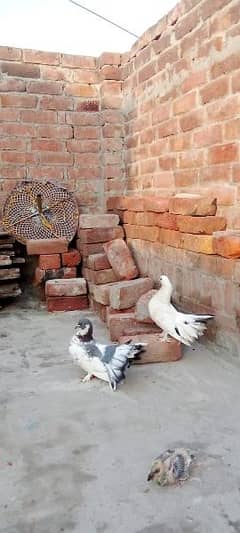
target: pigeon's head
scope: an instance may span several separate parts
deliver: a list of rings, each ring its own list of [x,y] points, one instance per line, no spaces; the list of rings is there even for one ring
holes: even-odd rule
[[[153,463],[152,467],[148,475],[147,480],[148,481],[154,481],[160,485],[162,485],[165,483],[166,477],[166,472],[164,464],[160,459],[156,459]]]
[[[161,275],[160,278],[160,286],[162,287],[171,288],[172,286],[170,281],[168,277],[169,276],[163,275]]]
[[[75,328],[75,334],[79,339],[84,341],[88,341],[92,340],[93,334],[93,328],[92,324],[90,320],[86,318],[81,318]]]

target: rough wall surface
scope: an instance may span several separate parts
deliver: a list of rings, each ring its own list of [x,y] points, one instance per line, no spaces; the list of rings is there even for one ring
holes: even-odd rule
[[[104,54],[99,58],[68,55],[58,53],[0,47],[0,206],[17,181],[24,178],[56,180],[75,191],[81,211],[95,210],[104,211],[106,195],[123,190],[124,169],[123,160],[123,116],[121,112],[122,90],[119,72],[120,54]]]
[[[240,105],[240,2],[232,0],[185,0],[180,3],[165,17],[145,33],[128,54],[122,57],[123,95],[123,108],[126,114],[126,145],[127,190],[129,194],[150,194],[154,191],[160,195],[183,191],[213,191],[218,199],[218,214],[226,214],[230,226],[240,229],[240,167],[239,163]]]

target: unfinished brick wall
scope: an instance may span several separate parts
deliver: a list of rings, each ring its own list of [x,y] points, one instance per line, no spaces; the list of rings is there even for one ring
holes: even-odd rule
[[[56,180],[75,191],[81,211],[104,211],[106,197],[110,194],[122,192],[124,179],[123,148],[123,116],[121,110],[121,102],[122,96],[119,66],[120,62],[120,54],[104,54],[99,58],[78,56],[56,53],[0,47],[0,206],[15,184],[24,178]]]
[[[229,226],[240,229],[240,167],[239,163],[240,105],[240,13],[239,0],[183,0],[171,12],[145,33],[128,54],[122,57],[123,95],[123,108],[126,114],[126,136],[127,150],[126,154],[127,184],[128,194],[152,194],[153,191],[162,195],[176,192],[214,192],[218,199],[218,214],[223,214],[227,216]]]

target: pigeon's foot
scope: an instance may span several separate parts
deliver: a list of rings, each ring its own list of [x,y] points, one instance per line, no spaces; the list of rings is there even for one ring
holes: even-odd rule
[[[81,379],[82,383],[90,382],[89,381],[94,377],[93,375],[88,373],[82,380]]]
[[[169,337],[169,335],[167,333],[163,332],[160,335],[160,342],[167,342],[167,343],[171,342],[171,337]]]

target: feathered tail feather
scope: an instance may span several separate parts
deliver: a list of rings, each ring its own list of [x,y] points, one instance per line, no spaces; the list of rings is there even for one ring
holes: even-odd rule
[[[126,344],[119,345],[116,350],[110,362],[104,364],[109,378],[109,382],[111,389],[115,391],[118,383],[125,379],[125,370],[129,367],[133,360],[140,359],[140,353],[144,351],[145,344],[140,343],[138,344],[128,344],[127,346],[128,350],[126,352]]]

